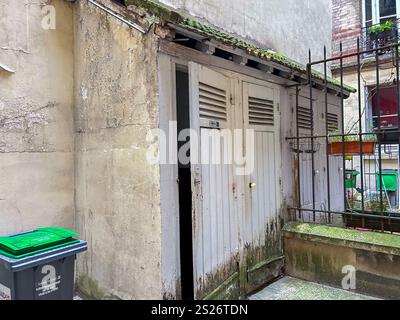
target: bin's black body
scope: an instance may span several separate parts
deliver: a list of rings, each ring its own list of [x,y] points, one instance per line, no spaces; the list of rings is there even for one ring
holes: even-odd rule
[[[12,259],[0,254],[0,300],[72,300],[74,292],[74,264],[77,253],[87,250],[87,243],[81,240],[80,242],[40,253],[20,259]]]

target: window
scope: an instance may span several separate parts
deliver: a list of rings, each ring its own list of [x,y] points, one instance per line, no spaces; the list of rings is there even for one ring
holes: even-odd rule
[[[384,23],[389,20],[393,20],[397,19],[400,15],[400,0],[362,0],[363,10],[363,23],[364,27],[370,27],[371,25],[380,24]]]
[[[381,118],[381,128],[395,128],[398,126],[397,105],[397,87],[384,87],[379,89],[379,101],[381,106],[380,110]],[[376,128],[378,127],[378,117],[379,113],[378,102],[378,96],[376,90],[372,90],[370,94],[372,95],[372,111],[373,127]]]

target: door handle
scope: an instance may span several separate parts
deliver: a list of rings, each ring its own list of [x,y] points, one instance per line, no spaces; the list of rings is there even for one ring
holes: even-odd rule
[[[249,184],[249,188],[252,189],[256,187],[256,183],[252,182],[250,183]]]

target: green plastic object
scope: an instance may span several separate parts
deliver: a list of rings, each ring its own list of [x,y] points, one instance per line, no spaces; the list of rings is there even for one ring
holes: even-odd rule
[[[396,191],[397,189],[398,170],[382,170],[382,177],[384,188],[382,188],[382,190],[391,191]],[[381,178],[380,180],[381,173],[378,171],[376,174],[376,181],[377,189],[381,191]]]
[[[79,240],[72,238],[77,235],[77,233],[68,229],[53,227],[49,227],[45,228],[40,228],[29,232],[6,237],[0,237],[0,254],[11,258],[18,259],[35,254],[56,248],[79,242]]]
[[[360,172],[353,170],[346,170],[346,174],[345,187],[348,189],[352,188],[356,188],[356,178],[360,173]]]

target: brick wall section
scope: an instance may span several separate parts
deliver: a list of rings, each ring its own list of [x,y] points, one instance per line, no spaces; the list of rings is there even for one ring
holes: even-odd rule
[[[333,21],[332,26],[333,26],[332,45],[332,56],[340,56],[340,42],[342,42],[343,48],[343,54],[349,54],[357,51],[357,38],[361,36],[362,21],[361,8],[361,0],[332,0]],[[357,58],[344,59],[344,63],[350,62]]]

